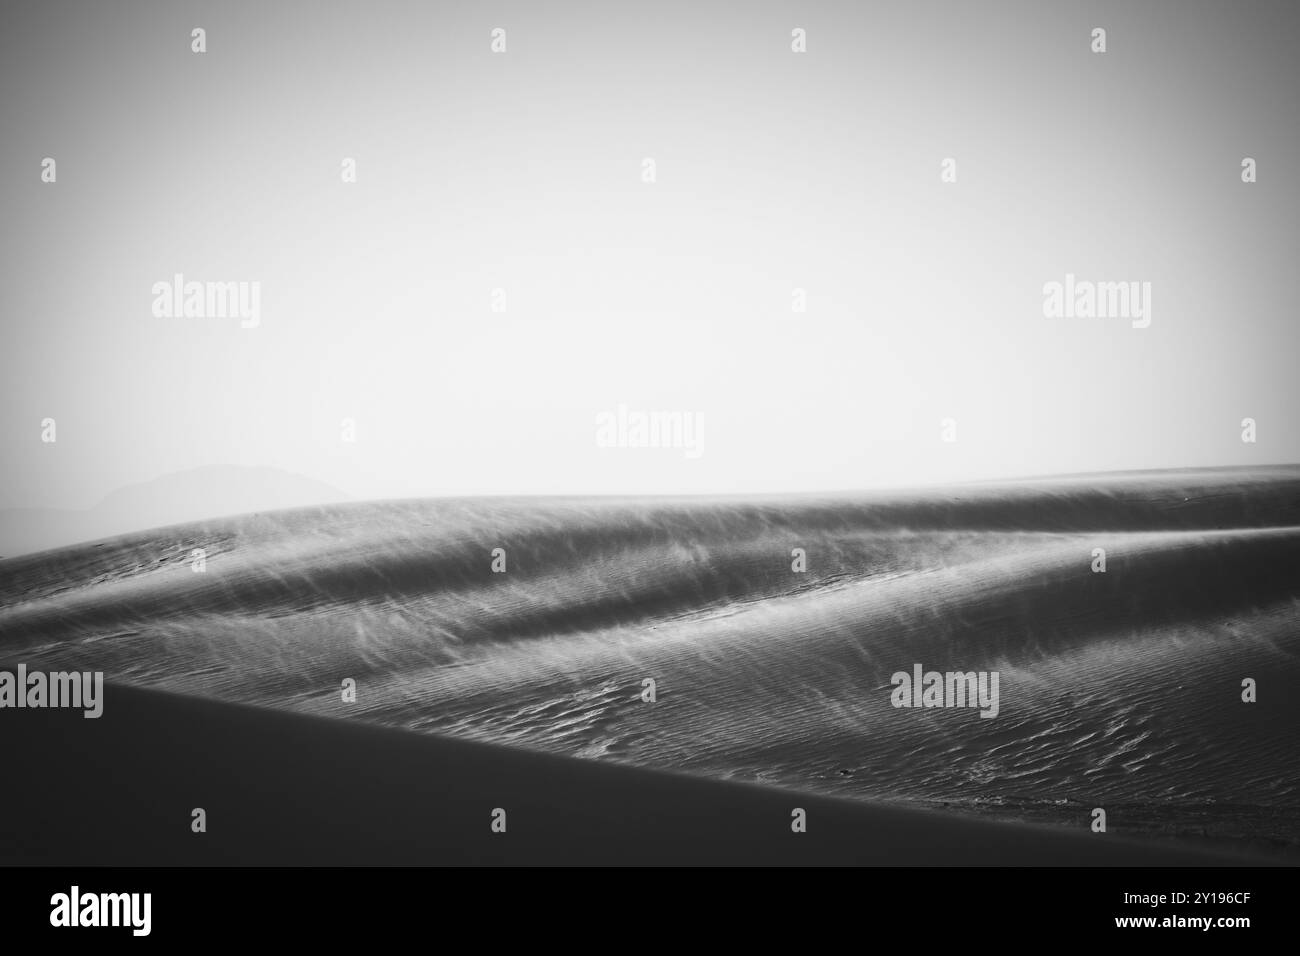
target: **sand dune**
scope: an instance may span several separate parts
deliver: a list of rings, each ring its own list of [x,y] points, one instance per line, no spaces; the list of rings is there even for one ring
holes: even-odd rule
[[[339,505],[185,525],[0,562],[0,664],[105,671],[111,681],[266,707],[871,802],[915,805],[1086,829],[1091,807],[1106,807],[1113,830],[1286,856],[1300,844],[1300,704],[1295,701],[1300,552],[1300,467],[1123,475],[964,486],[913,493],[753,499],[475,499]],[[1002,702],[995,720],[970,709],[903,710],[890,705],[890,676],[920,663],[927,669],[999,672]],[[1241,702],[1241,680],[1258,681],[1259,702]],[[358,681],[357,702],[340,700],[340,680]],[[493,548],[506,550],[506,573],[491,570]],[[796,547],[807,553],[806,573],[790,568]],[[1106,573],[1091,570],[1096,548],[1106,551]],[[191,553],[206,553],[206,571],[193,573]],[[657,700],[641,700],[645,679],[655,680]]]

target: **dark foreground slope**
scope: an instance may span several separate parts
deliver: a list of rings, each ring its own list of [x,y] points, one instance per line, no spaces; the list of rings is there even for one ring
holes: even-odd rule
[[[1115,833],[1093,834],[961,818],[599,763],[128,688],[109,687],[104,717],[90,721],[68,711],[20,711],[0,722],[0,747],[6,770],[0,826],[0,863],[49,865],[672,864],[1233,865],[1242,857],[1133,841]],[[791,832],[791,811],[797,807],[807,811],[807,833]],[[207,833],[191,832],[191,810],[206,810]],[[506,833],[491,832],[492,811],[506,810]]]

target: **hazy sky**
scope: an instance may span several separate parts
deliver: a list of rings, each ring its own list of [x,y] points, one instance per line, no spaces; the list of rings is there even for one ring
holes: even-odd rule
[[[834,489],[1063,472],[1300,461],[1294,271],[1300,252],[1300,7],[1293,3],[546,3],[276,3],[6,3],[0,16],[0,299],[4,308],[0,348],[0,506],[87,506],[116,487],[203,464],[271,465],[317,478],[360,498],[430,494],[724,492]],[[1043,317],[1043,286],[1070,273],[1082,280],[1150,282],[1152,321]],[[189,280],[261,283],[260,319],[155,317],[152,286],[179,273]],[[701,416],[700,451],[598,447],[595,417],[620,406]],[[1258,160],[1258,183],[1241,182],[1242,157]],[[1258,421],[1258,443],[1241,442],[1242,418]],[[191,53],[192,28],[207,29],[207,53]],[[1107,29],[1107,53],[1092,53],[1090,32]],[[342,159],[356,158],[357,183],[341,182]],[[807,30],[807,53],[791,52],[793,28]],[[941,161],[956,159],[957,182],[940,182]],[[57,182],[41,182],[43,158],[57,160]],[[506,29],[506,53],[490,51],[494,27]],[[44,418],[57,421],[57,443],[41,441]],[[941,419],[956,420],[956,442],[941,441]],[[341,419],[356,420],[356,442],[342,441]],[[806,289],[807,311],[792,312],[793,289]],[[506,312],[492,311],[492,289],[505,289]],[[648,156],[658,181],[642,182]]]

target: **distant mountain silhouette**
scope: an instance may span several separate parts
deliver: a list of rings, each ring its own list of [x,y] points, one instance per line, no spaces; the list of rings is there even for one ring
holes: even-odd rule
[[[247,513],[346,501],[350,496],[325,483],[276,468],[221,465],[194,468],[116,490],[88,510],[39,508],[0,509],[0,557],[10,557],[167,525]]]

